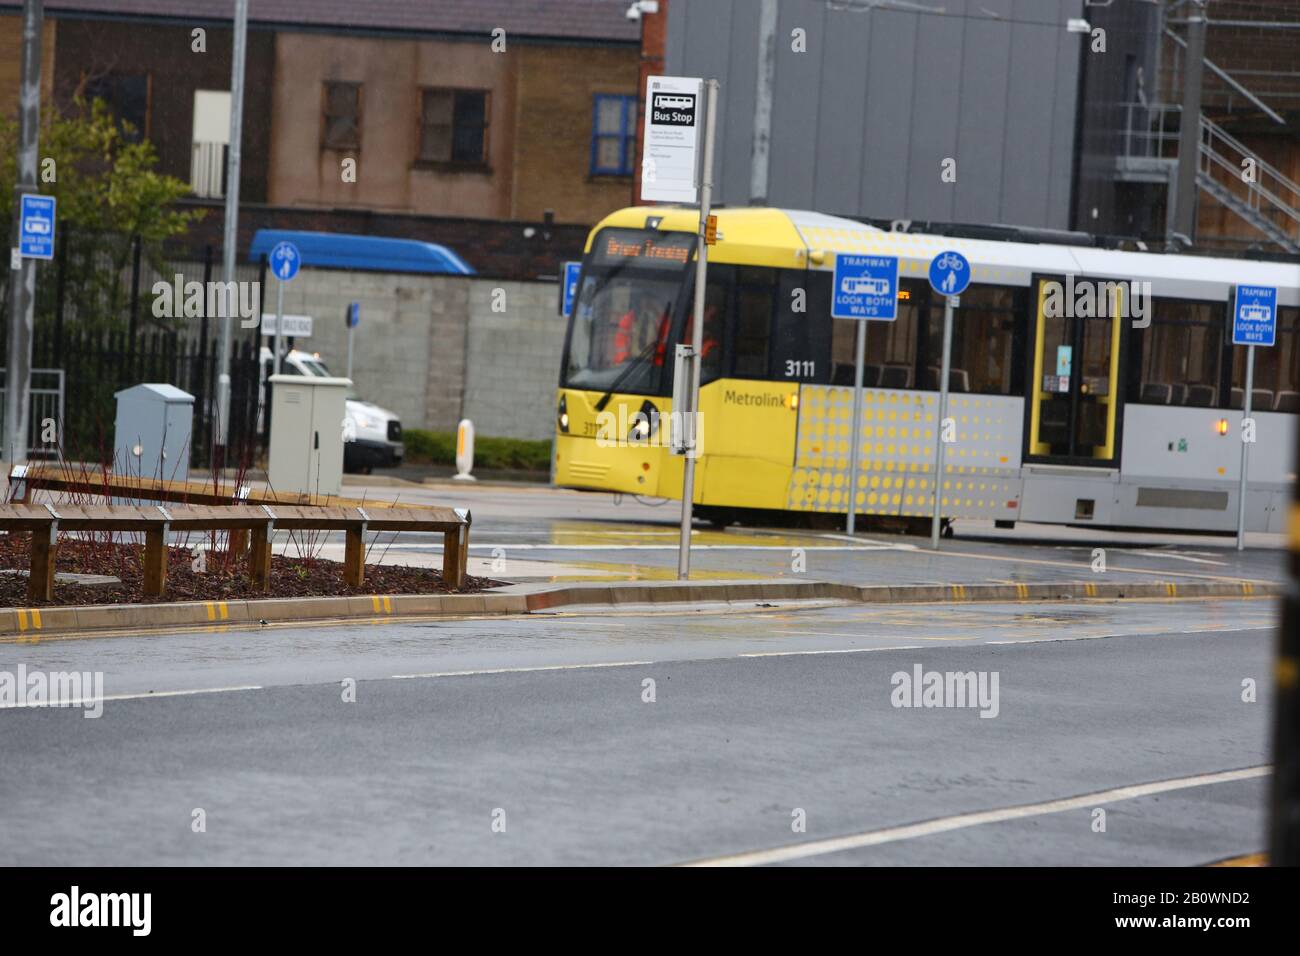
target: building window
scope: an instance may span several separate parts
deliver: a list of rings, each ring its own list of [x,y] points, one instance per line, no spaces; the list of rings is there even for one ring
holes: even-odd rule
[[[594,98],[590,171],[592,175],[604,175],[631,176],[634,164],[637,108],[637,97],[626,95],[597,94]]]
[[[478,166],[486,165],[488,154],[488,92],[480,90],[426,89],[422,91],[421,120],[418,161],[428,163],[449,163]]]
[[[110,74],[87,79],[84,89],[87,101],[103,100],[121,127],[126,139],[131,142],[138,142],[149,137],[150,101],[150,76],[146,74]]]
[[[322,140],[322,148],[326,149],[355,151],[360,150],[361,84],[344,82],[325,82],[324,87],[324,118]]]

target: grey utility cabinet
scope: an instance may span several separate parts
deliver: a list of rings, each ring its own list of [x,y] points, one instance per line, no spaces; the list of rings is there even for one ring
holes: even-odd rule
[[[340,495],[343,464],[343,451],[347,393],[352,385],[351,379],[282,374],[271,376],[272,396],[268,479],[273,492],[305,493],[315,498]]]
[[[187,481],[192,437],[194,396],[168,384],[147,383],[134,386],[115,393],[116,409],[114,456],[114,471],[119,474],[150,479]]]

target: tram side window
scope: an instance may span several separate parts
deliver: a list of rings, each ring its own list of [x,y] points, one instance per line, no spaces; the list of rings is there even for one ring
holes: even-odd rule
[[[1004,395],[1023,395],[1023,358],[1021,347],[1024,337],[1015,335],[1024,311],[1016,289],[1007,287],[973,286],[962,294],[960,308],[955,312],[950,363],[949,390],[955,392]],[[933,296],[928,310],[923,389],[939,391],[942,360],[944,302],[941,297]]]
[[[774,298],[777,290],[776,271],[772,269],[738,267],[736,271],[736,305],[734,329],[730,337],[732,345],[732,375],[741,378],[766,378],[768,374],[768,347],[774,307]]]
[[[904,389],[916,389],[914,368],[917,349],[918,303],[923,302],[924,289],[920,283],[902,280],[896,321],[865,321],[867,336],[864,363],[864,386]],[[831,319],[833,384],[853,386],[854,382],[856,320]]]
[[[1276,341],[1274,347],[1256,347],[1255,352],[1252,404],[1252,411],[1272,411],[1290,413],[1300,412],[1300,309],[1284,307],[1278,309]],[[1232,386],[1229,407],[1239,409],[1243,407],[1246,372],[1246,346],[1233,347]]]
[[[716,380],[723,375],[724,342],[726,335],[726,318],[729,312],[734,270],[731,266],[709,265],[705,299],[705,321],[703,330],[701,372],[701,385]],[[692,295],[681,341],[685,344],[691,344],[693,335],[693,297]]]
[[[830,317],[831,273],[822,271],[780,270],[771,353],[771,377],[776,380],[809,383],[825,383],[829,381]]]
[[[1204,407],[1222,407],[1225,397],[1221,393],[1221,369],[1225,307],[1221,304],[1158,298],[1154,303],[1150,327],[1136,331],[1132,353],[1137,363],[1138,375],[1129,377],[1128,401],[1134,403]]]

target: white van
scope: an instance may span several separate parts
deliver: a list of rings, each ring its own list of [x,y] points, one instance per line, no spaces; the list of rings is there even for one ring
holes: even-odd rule
[[[351,426],[347,429],[344,450],[344,471],[349,472],[369,473],[373,467],[395,467],[403,462],[404,448],[400,418],[395,413],[362,399],[354,387],[347,392],[346,414]],[[318,355],[295,349],[285,354],[281,363],[281,374],[330,377],[332,373]],[[273,356],[270,348],[262,347],[260,353],[263,384],[272,372]]]

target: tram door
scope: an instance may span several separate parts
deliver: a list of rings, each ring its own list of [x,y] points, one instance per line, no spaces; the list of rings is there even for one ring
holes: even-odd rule
[[[1027,393],[1029,403],[1026,460],[1058,464],[1117,467],[1117,429],[1120,395],[1119,362],[1127,283],[1052,277],[1035,277],[1036,322],[1031,376]]]

